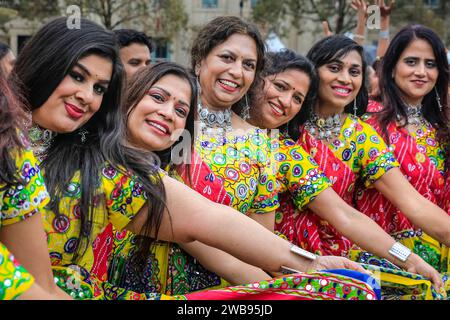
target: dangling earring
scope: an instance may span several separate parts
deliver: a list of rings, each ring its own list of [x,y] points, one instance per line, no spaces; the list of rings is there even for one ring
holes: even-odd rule
[[[249,119],[250,118],[250,114],[249,111],[250,107],[248,103],[248,98],[246,93],[245,95],[245,105],[242,110],[241,113],[241,118],[245,121]]]
[[[354,100],[353,112],[354,110],[354,116],[357,117],[357,108],[356,97]]]
[[[199,80],[199,76],[196,76],[196,83],[197,87],[198,99],[200,99],[201,93],[201,88]]]
[[[434,87],[436,95],[436,98],[440,113],[441,112],[442,112],[443,107],[442,109],[442,107],[441,100],[436,87]]]
[[[86,139],[87,141],[86,135],[90,133],[85,129],[81,129],[78,131],[78,135],[79,135],[82,137],[80,138],[82,143],[85,143]]]

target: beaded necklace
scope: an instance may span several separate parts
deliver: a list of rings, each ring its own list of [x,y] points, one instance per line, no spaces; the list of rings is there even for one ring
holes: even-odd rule
[[[232,131],[231,120],[232,112],[231,114],[231,109],[227,109],[218,111],[212,111],[202,105],[201,102],[198,102],[198,109],[197,107],[200,123],[200,127],[202,134],[209,134],[214,131],[219,134],[223,135],[228,132]]]
[[[54,132],[48,129],[45,129],[34,123],[30,128],[28,132],[29,137],[31,146],[33,150],[35,156],[41,163],[47,155],[47,151],[57,133]]]
[[[407,122],[409,124],[419,126],[425,126],[429,125],[429,123],[425,118],[423,115],[422,110],[422,104],[414,105],[406,104],[406,108]]]
[[[312,135],[317,137],[317,139],[321,140],[325,140],[329,142],[333,137],[335,138],[339,136],[341,131],[342,126],[342,122],[341,115],[337,114],[330,116],[326,118],[321,118],[315,113],[313,113],[310,119],[306,122],[305,127],[308,132]]]

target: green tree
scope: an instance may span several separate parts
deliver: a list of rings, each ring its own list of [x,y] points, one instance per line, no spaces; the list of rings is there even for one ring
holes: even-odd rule
[[[300,33],[304,32],[305,21],[311,21],[316,23],[316,32],[322,33],[321,22],[327,20],[333,33],[341,33],[352,30],[356,24],[356,14],[350,5],[352,1],[348,0],[258,0],[258,1],[252,13],[253,20],[268,29],[276,31],[279,35],[286,35],[288,30],[293,27]],[[394,9],[392,14],[391,21],[394,31],[405,25],[414,22],[423,24],[433,29],[450,45],[450,33],[449,29],[450,23],[450,0],[440,0],[437,7],[431,7],[427,6],[424,0],[396,0]],[[377,3],[375,0],[366,0],[369,5]]]
[[[48,17],[60,14],[60,9],[58,1],[52,0],[41,0],[37,1],[21,0],[7,0],[1,2],[3,6],[10,9],[15,10],[20,17],[30,20],[41,20]]]
[[[450,33],[449,31],[450,21],[447,20],[450,18],[450,1],[446,0],[440,0],[437,7],[433,7],[427,6],[423,0],[397,0],[395,9],[392,14],[391,23],[396,30],[407,24],[414,23],[422,24],[432,29],[439,34],[442,39],[450,46]]]
[[[351,7],[351,1],[341,0],[288,0],[284,1],[274,0],[259,0],[255,6],[252,13],[252,18],[256,23],[264,25],[269,25],[268,28],[277,32],[278,34],[285,35],[292,26],[300,33],[304,32],[305,21],[312,21],[316,23],[318,30],[321,26],[321,21],[328,21],[333,32],[338,33],[344,32],[353,29],[356,24],[356,17],[355,12]]]
[[[124,24],[137,22],[139,25],[144,27],[145,31],[152,34],[157,33],[164,33],[165,37],[170,38],[183,27],[186,26],[188,19],[184,9],[183,0],[58,0],[41,0],[37,1],[25,0],[7,0],[0,2],[4,7],[14,11],[21,17],[29,20],[40,21],[52,16],[65,15],[68,5],[76,5],[80,8],[82,16],[98,16],[102,24],[108,29],[114,29]],[[3,20],[7,21],[11,15],[3,17],[2,12],[0,12],[0,24]]]
[[[6,32],[5,28],[5,24],[14,18],[18,16],[18,15],[17,11],[9,8],[1,7],[0,8],[0,28],[5,32]]]
[[[77,5],[81,8],[82,15],[91,14],[99,16],[104,26],[108,29],[114,29],[124,24],[131,23],[137,23],[143,26],[144,31],[152,34],[163,32],[169,38],[187,23],[187,16],[185,12],[182,0],[102,0],[72,0],[71,3]]]

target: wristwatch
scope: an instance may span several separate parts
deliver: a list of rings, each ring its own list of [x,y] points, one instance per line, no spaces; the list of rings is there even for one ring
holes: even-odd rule
[[[400,260],[400,261],[405,262],[411,254],[412,252],[411,250],[402,244],[398,242],[397,242],[390,248],[389,253]]]

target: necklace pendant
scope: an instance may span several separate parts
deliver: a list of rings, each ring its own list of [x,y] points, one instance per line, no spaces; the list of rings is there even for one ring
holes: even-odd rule
[[[321,118],[320,117],[317,121],[317,126],[320,128],[324,127],[325,123],[325,120]]]

